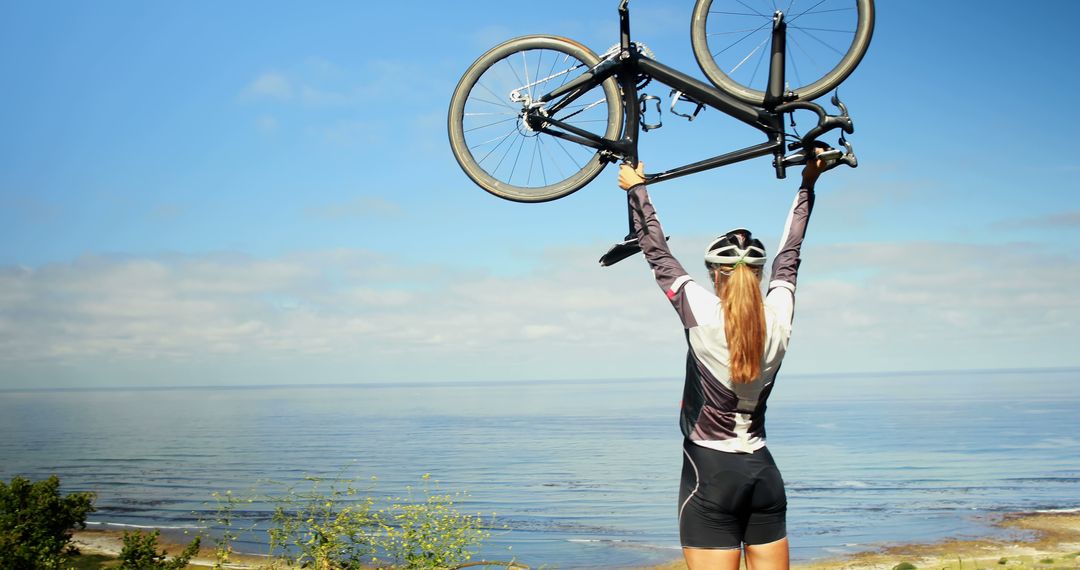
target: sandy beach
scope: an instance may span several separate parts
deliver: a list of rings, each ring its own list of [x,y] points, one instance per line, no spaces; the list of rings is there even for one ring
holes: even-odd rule
[[[945,540],[938,543],[893,545],[840,558],[793,565],[800,570],[891,570],[906,562],[909,568],[952,570],[994,568],[1019,568],[1062,569],[1080,568],[1080,513],[1032,513],[1003,515],[995,525],[1018,532],[1016,540]],[[83,553],[117,556],[122,548],[121,531],[84,530],[75,533],[74,543]],[[233,568],[258,568],[265,558],[252,555],[234,556]],[[212,549],[204,548],[191,567],[209,567],[213,565]],[[681,570],[687,567],[679,560],[664,565],[651,567],[647,570]],[[171,553],[181,551],[182,545],[163,540],[162,547]],[[534,567],[543,567],[544,561],[532,561]]]
[[[893,545],[844,557],[792,565],[798,570],[892,570],[898,567],[943,570],[1010,568],[1071,569],[1080,567],[1080,513],[1037,513],[1011,514],[1003,516],[996,526],[1019,531],[1028,536],[1017,540],[944,540],[938,543]],[[685,570],[686,565],[679,561],[652,570]]]

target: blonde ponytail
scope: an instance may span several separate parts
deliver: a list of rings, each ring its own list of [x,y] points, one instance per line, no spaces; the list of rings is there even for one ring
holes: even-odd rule
[[[715,281],[721,301],[725,325],[725,331],[730,357],[729,369],[732,381],[739,383],[748,383],[760,377],[766,335],[764,308],[760,287],[759,278],[746,264],[741,263],[736,265],[731,274],[720,278],[725,280],[722,288],[719,279]]]

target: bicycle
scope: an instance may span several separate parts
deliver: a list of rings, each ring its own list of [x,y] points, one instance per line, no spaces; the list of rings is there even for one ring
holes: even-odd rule
[[[656,61],[646,45],[631,40],[629,0],[619,1],[620,42],[600,56],[579,43],[559,36],[535,35],[513,38],[487,51],[469,67],[454,90],[447,117],[451,150],[462,169],[481,188],[499,197],[520,202],[540,202],[559,199],[589,184],[608,163],[622,160],[636,165],[639,134],[661,126],[646,120],[650,103],[660,112],[659,97],[638,93],[653,80],[671,88],[671,113],[692,120],[706,107],[715,109],[765,133],[766,142],[646,176],[650,184],[771,154],[777,178],[785,178],[785,168],[805,163],[806,156],[824,133],[837,129],[849,135],[855,130],[847,108],[834,93],[831,102],[840,112],[832,116],[813,100],[837,87],[855,70],[869,46],[874,26],[874,0],[833,0],[810,0],[811,7],[792,13],[798,0],[770,0],[773,10],[759,11],[744,0],[696,0],[691,21],[691,40],[694,56],[711,85]],[[818,123],[802,136],[787,134],[785,118],[800,110],[816,113]],[[857,167],[851,144],[840,134],[841,151],[830,149],[827,159]],[[808,44],[799,44],[806,37],[828,46],[829,61],[819,65]],[[789,39],[797,51],[808,55],[797,60],[787,48]],[[802,82],[803,70],[809,64],[820,67]],[[692,113],[674,110],[678,103],[693,105]],[[767,73],[759,79],[758,72],[767,56]],[[840,41],[828,42],[826,34],[836,34]],[[788,2],[783,11],[775,4]]]

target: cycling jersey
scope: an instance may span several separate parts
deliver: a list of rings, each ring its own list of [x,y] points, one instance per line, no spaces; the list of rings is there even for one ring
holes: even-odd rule
[[[680,423],[683,434],[695,444],[721,451],[750,453],[765,446],[765,417],[766,403],[788,345],[794,306],[794,295],[801,247],[814,199],[813,190],[799,189],[788,215],[779,248],[773,262],[768,291],[764,299],[767,337],[760,376],[749,383],[736,383],[731,380],[729,370],[729,354],[724,329],[724,318],[720,300],[712,290],[696,283],[671,253],[644,184],[629,188],[628,194],[635,232],[643,252],[658,284],[671,302],[683,324],[688,345],[684,391]]]

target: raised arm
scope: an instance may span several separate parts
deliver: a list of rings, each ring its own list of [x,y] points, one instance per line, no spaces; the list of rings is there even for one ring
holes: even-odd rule
[[[699,322],[699,317],[705,307],[715,302],[715,297],[695,283],[680,263],[671,253],[661,226],[647,191],[642,174],[642,167],[640,163],[636,171],[625,164],[620,167],[619,184],[627,193],[634,231],[640,246],[657,283],[672,304],[686,328],[691,328]]]
[[[807,164],[803,172],[802,181],[786,220],[782,236],[773,263],[768,295],[766,301],[789,324],[793,315],[794,295],[798,270],[801,263],[800,253],[815,199],[814,186],[825,165],[821,160],[815,160]]]

